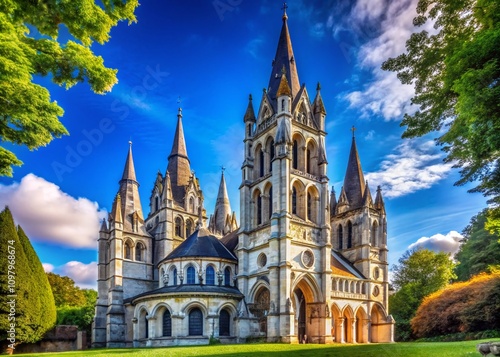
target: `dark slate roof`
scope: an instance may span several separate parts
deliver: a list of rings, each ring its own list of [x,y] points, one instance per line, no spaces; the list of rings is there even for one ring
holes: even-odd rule
[[[206,228],[201,228],[197,230],[169,254],[164,260],[168,260],[176,258],[197,257],[210,257],[227,259],[236,261],[237,259],[226,247],[219,239],[212,235],[210,233]]]
[[[236,296],[243,297],[243,294],[239,291],[237,287],[220,285],[206,285],[194,284],[190,285],[186,284],[181,284],[183,285],[167,286],[139,294],[133,297],[125,299],[124,302],[127,303],[133,302],[135,300],[142,297],[150,296],[162,294],[178,294],[191,293],[196,294],[200,293],[219,294],[231,294]]]
[[[332,250],[332,254],[335,259],[348,271],[355,276],[360,279],[366,279],[362,273],[346,258],[338,251],[336,250]]]
[[[238,229],[234,231],[229,233],[220,239],[220,242],[222,242],[228,250],[236,256],[235,249],[238,244]]]

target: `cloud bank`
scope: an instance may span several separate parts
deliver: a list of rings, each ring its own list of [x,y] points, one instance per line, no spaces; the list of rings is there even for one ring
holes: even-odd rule
[[[84,289],[97,289],[97,262],[91,262],[87,264],[81,262],[75,261],[71,261],[61,266],[56,267],[49,263],[44,263],[42,264],[44,268],[45,272],[52,272],[59,275],[63,276],[67,276],[74,280],[76,285]]]
[[[396,147],[395,153],[387,155],[381,164],[379,171],[366,174],[365,177],[371,184],[380,185],[384,192],[384,197],[393,198],[407,195],[420,190],[429,188],[434,184],[447,177],[453,165],[452,163],[443,163],[441,154],[432,152],[436,150],[433,141],[426,141],[419,145],[417,140],[408,140]]]
[[[456,231],[451,231],[445,235],[439,233],[434,235],[430,237],[422,237],[408,247],[408,249],[416,249],[423,248],[431,250],[436,252],[440,252],[451,253],[452,256],[458,252],[460,245],[460,241],[464,238],[461,234]]]
[[[9,206],[17,224],[21,225],[29,237],[34,241],[54,243],[77,248],[96,248],[99,228],[99,221],[107,216],[106,211],[100,210],[97,203],[84,198],[75,198],[65,193],[56,185],[32,174],[28,174],[20,182],[9,185],[0,185],[0,207]]]

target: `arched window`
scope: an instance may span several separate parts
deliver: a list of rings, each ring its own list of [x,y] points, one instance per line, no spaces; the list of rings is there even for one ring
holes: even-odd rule
[[[339,224],[338,229],[338,249],[343,249],[343,229],[342,225]]]
[[[195,213],[195,209],[194,198],[192,197],[190,197],[189,202],[189,208],[190,212]]]
[[[172,336],[172,332],[171,315],[170,311],[167,309],[166,309],[163,314],[163,321],[162,332],[162,336],[168,337]]]
[[[292,204],[292,214],[298,215],[297,214],[297,191],[295,187],[293,187],[292,190],[292,200],[291,198]]]
[[[281,111],[284,111],[285,109],[285,101],[286,100],[282,99],[281,104]]]
[[[298,144],[297,140],[293,140],[292,155],[292,165],[293,169],[298,169]]]
[[[312,222],[312,199],[313,199],[310,193],[308,191],[307,196],[307,219],[311,220]]]
[[[268,219],[270,220],[272,215],[273,209],[273,191],[271,186],[268,193],[269,197],[268,198]]]
[[[176,286],[177,284],[177,270],[175,267],[172,272],[173,278],[173,285]]]
[[[155,211],[158,211],[159,209],[159,197],[157,196],[155,196]]]
[[[230,336],[230,316],[229,312],[225,309],[224,309],[220,311],[219,322],[219,336]]]
[[[269,147],[269,172],[272,172],[272,162],[275,156],[275,151],[274,140],[271,140]]]
[[[252,125],[250,124],[246,127],[248,128],[247,131],[247,135],[250,136],[251,136],[252,132]]]
[[[144,246],[142,243],[138,242],[136,245],[135,252],[135,260],[137,261],[141,261],[145,260],[144,251]]]
[[[190,311],[189,316],[189,335],[192,336],[196,336],[203,335],[203,315],[200,309],[199,308],[195,308]]]
[[[126,242],[125,245],[125,259],[132,259],[131,256],[132,256],[131,252],[131,248],[129,242]]]
[[[371,233],[371,245],[373,246],[377,246],[378,244],[378,239],[377,235],[378,231],[378,225],[376,221],[375,221],[372,226]]]
[[[348,225],[348,229],[347,246],[348,250],[350,248],[352,248],[352,224],[349,220]]]
[[[212,266],[208,266],[206,269],[206,285],[215,285],[215,271],[213,267]]]
[[[179,237],[182,237],[182,221],[181,217],[176,217],[175,220],[175,235]]]
[[[309,147],[307,147],[306,152],[306,171],[307,173],[311,173],[311,152]]]
[[[194,267],[191,266],[187,268],[187,284],[195,284],[195,271]]]
[[[231,284],[231,269],[228,267],[226,267],[224,271],[224,282],[225,286],[230,286]]]
[[[186,222],[186,237],[189,237],[190,236],[192,232],[193,223],[189,218]]]
[[[264,154],[263,150],[260,150],[259,155],[259,177],[260,177],[264,176]]]
[[[257,198],[257,212],[256,216],[257,220],[257,225],[260,225],[262,222],[262,198],[260,194],[259,194]]]

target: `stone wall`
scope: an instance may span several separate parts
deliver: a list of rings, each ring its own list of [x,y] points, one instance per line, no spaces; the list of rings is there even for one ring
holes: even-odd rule
[[[17,346],[15,352],[18,353],[30,353],[53,352],[60,352],[67,351],[82,350],[87,348],[87,337],[85,331],[78,331],[78,327],[73,325],[60,325],[46,333],[46,334],[42,340],[36,343],[26,344],[21,344]]]

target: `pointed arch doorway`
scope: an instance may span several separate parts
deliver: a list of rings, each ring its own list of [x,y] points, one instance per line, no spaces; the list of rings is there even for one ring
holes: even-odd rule
[[[306,301],[303,293],[300,288],[294,291],[295,299],[296,312],[297,318],[296,316],[297,322],[297,335],[299,343],[307,343],[307,330],[306,307]]]

